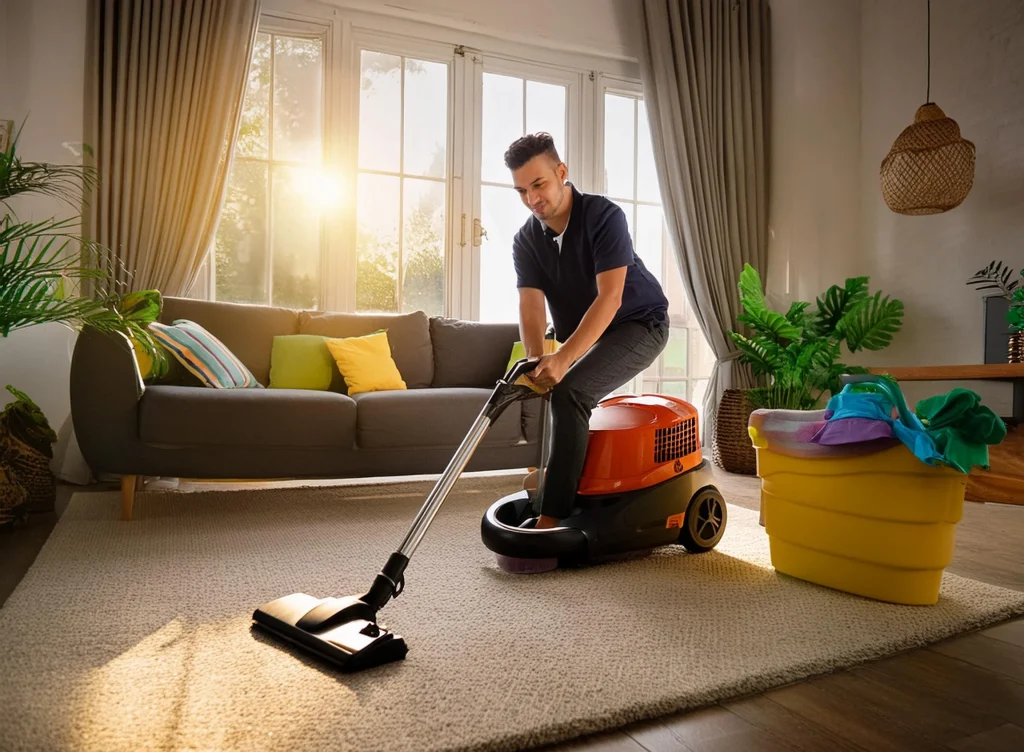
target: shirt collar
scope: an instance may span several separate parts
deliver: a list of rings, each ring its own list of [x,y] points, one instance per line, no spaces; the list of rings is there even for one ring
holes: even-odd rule
[[[573,224],[573,219],[578,214],[575,210],[578,206],[580,198],[580,194],[575,185],[570,182],[567,184],[572,193],[572,204],[570,208],[570,216],[565,229],[561,234],[562,236]],[[541,225],[543,233],[548,240],[552,241],[560,235],[553,230],[542,220],[538,220]]]

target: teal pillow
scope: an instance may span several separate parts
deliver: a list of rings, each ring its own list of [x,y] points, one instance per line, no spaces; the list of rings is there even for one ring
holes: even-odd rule
[[[304,389],[326,391],[339,381],[340,373],[326,343],[326,337],[318,335],[296,334],[275,336],[272,343],[270,371],[270,388]]]

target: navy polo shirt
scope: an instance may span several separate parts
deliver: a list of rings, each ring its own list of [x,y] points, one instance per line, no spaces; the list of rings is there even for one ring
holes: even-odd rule
[[[581,193],[570,183],[573,199],[569,222],[562,236],[560,249],[554,232],[533,214],[513,238],[513,258],[518,288],[536,288],[543,291],[551,313],[557,339],[563,343],[573,334],[598,294],[597,273],[626,266],[627,270],[621,304],[611,324],[653,317],[667,319],[668,301],[658,281],[635,252],[624,211],[604,196]]]

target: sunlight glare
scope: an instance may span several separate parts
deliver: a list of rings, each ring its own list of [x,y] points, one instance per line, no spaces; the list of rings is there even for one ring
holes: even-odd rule
[[[344,184],[338,173],[318,168],[310,168],[294,171],[292,181],[292,187],[295,192],[309,202],[311,208],[319,212],[326,212],[339,209],[344,205],[346,198]]]

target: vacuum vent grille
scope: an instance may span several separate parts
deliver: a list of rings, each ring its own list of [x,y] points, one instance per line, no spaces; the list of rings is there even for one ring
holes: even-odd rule
[[[655,463],[661,463],[684,457],[697,451],[698,445],[696,419],[691,417],[670,427],[656,429],[655,440]]]

